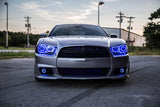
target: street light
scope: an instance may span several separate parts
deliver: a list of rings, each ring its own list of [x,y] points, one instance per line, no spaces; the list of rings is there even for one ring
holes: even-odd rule
[[[7,2],[3,3],[7,6],[7,10],[6,21],[6,48],[8,48],[8,3]]]
[[[99,10],[99,6],[104,4],[104,2],[100,1],[98,4],[98,26],[99,24],[99,12],[100,14]]]

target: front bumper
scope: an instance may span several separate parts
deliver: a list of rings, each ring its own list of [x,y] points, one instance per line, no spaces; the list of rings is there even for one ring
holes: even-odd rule
[[[129,73],[130,64],[129,61],[129,56],[119,57],[113,58],[115,57],[101,58],[60,58],[49,56],[40,56],[37,54],[35,54],[35,68],[34,66],[35,77],[39,79],[78,79],[82,80],[89,79],[125,79]],[[107,68],[108,70],[106,74],[107,75],[97,76],[72,76],[74,75],[68,76],[64,76],[59,73],[58,68],[68,68],[72,69],[77,68],[90,68],[94,69],[99,68]],[[49,68],[51,69],[53,73],[51,74],[42,74],[40,70],[40,68]],[[119,69],[120,69],[123,68],[125,69],[125,73],[121,74],[117,73]]]
[[[97,79],[126,79],[127,75],[126,73],[125,75],[121,76],[116,76],[102,77],[66,77],[58,76],[50,77],[52,76],[47,77],[43,76],[36,76],[36,78],[41,79],[47,79],[51,80],[62,79],[71,79],[80,80],[84,80]]]

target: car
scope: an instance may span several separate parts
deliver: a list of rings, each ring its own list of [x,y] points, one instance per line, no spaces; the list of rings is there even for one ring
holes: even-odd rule
[[[87,24],[64,24],[60,25],[56,25],[51,31],[48,35],[47,37],[40,38],[37,43],[35,50],[35,59],[34,72],[35,78],[37,81],[41,81],[47,79],[78,79],[82,80],[89,79],[116,79],[124,81],[125,80],[129,77],[130,65],[129,57],[126,43],[123,39],[117,38],[115,38],[115,34],[113,37],[104,31],[100,26]],[[46,36],[46,33],[41,35]]]

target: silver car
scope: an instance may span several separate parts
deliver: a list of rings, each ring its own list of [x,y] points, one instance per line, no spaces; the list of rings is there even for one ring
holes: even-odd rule
[[[124,40],[117,38],[111,38],[100,26],[83,24],[66,24],[62,25],[56,25],[46,38],[40,38],[36,46],[35,53],[35,64],[34,69],[35,79],[39,81],[41,80],[48,79],[113,79],[126,80],[129,76],[129,71],[130,65],[127,47],[126,43]]]

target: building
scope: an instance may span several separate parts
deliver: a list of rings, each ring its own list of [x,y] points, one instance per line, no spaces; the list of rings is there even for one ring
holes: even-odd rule
[[[144,47],[146,43],[146,38],[144,36],[131,32],[130,33],[130,41],[129,39],[130,43],[129,41],[130,45],[131,46],[135,46]],[[116,34],[119,38],[119,28],[115,28],[103,27],[103,28],[107,33],[112,34]],[[128,31],[124,29],[121,29],[121,38],[125,40],[127,43],[128,37]]]

